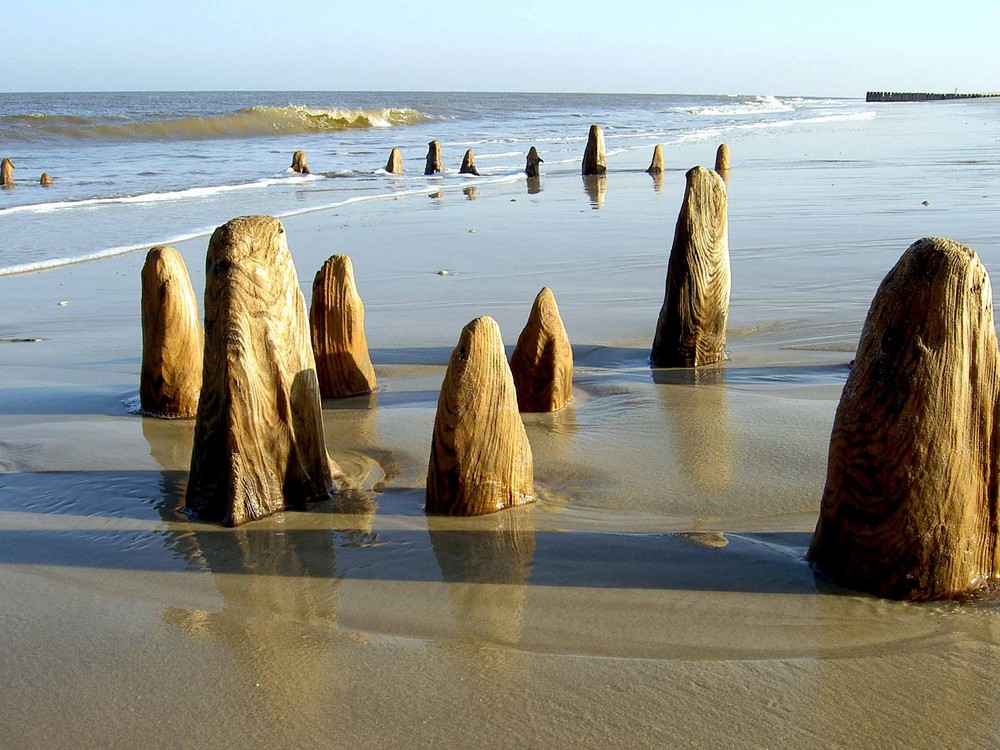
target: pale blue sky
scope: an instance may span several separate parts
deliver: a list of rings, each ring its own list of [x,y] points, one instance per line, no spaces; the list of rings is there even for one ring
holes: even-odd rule
[[[264,0],[166,0],[157,3],[117,0],[0,0],[0,91],[187,90],[309,90],[565,91],[863,96],[865,90],[1000,91],[1000,0],[933,2],[922,0],[771,0],[554,1],[534,3],[492,1]]]

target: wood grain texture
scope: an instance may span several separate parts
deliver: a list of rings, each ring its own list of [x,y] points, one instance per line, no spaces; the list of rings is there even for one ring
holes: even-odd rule
[[[313,282],[310,312],[310,327],[320,391],[324,398],[339,398],[372,392],[376,386],[375,372],[370,359],[364,327],[364,306],[355,284],[352,262],[347,255],[334,255],[327,260],[317,273]]]
[[[660,312],[650,358],[651,364],[657,367],[694,367],[716,363],[726,359],[726,330],[730,293],[730,264],[728,242],[726,188],[720,176],[702,167],[695,167],[686,174],[687,184],[676,226],[668,267],[664,302]]]
[[[301,150],[298,150],[293,153],[291,168],[294,172],[302,174],[311,174],[310,170],[308,166],[305,152]]]
[[[650,174],[661,174],[664,170],[664,160],[662,144],[657,144],[654,149],[650,165],[647,169],[646,172]]]
[[[206,342],[202,392],[197,414],[186,506],[203,518],[234,526],[291,508],[304,508],[307,502],[328,497],[337,468],[328,457],[322,423],[321,403],[305,304],[281,222],[270,216],[239,217],[218,228],[210,239],[206,264],[205,321]]]
[[[998,570],[998,397],[1000,382],[990,280],[974,251],[950,239],[930,238],[914,242],[884,279],[873,301],[862,332],[857,355],[841,396],[831,437],[827,474],[819,517],[808,558],[838,585],[896,599],[921,600],[961,597],[997,582]]]
[[[183,258],[177,250],[168,246],[157,246],[149,249],[141,274],[141,320],[143,349],[140,379],[140,405],[146,415],[167,417],[192,417],[196,415],[202,382],[204,339],[196,298]]]
[[[10,158],[4,158],[0,164],[0,185],[6,187],[10,187],[14,185],[14,164]]]
[[[718,146],[716,155],[715,172],[720,175],[728,188],[730,177],[730,151],[727,144],[723,143]]]
[[[460,174],[470,174],[478,176],[479,174],[476,166],[474,153],[472,149],[468,149],[465,153],[460,169]]]
[[[385,167],[386,172],[393,174],[403,174],[404,168],[402,156],[399,148],[393,148],[391,152]]]
[[[429,142],[424,174],[429,175],[444,172],[441,145],[437,140]]]
[[[525,171],[528,178],[536,178],[540,176],[539,171],[539,164],[544,163],[544,161],[538,154],[536,147],[532,146],[527,154]]]
[[[521,412],[550,412],[559,410],[573,399],[573,362],[572,349],[552,290],[545,286],[536,296],[526,324],[519,337],[511,358],[511,369],[517,394],[518,407]]]
[[[587,144],[582,163],[582,175],[602,175],[606,173],[606,153],[602,128],[595,124],[590,127]]]
[[[481,515],[534,501],[532,452],[518,411],[514,383],[506,358],[499,327],[491,317],[480,317],[466,325],[451,356],[441,389],[435,420],[426,489],[426,509],[428,513],[466,516]]]

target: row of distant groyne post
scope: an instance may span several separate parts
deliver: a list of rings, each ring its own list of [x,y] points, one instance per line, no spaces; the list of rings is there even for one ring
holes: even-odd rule
[[[15,167],[14,163],[10,158],[4,157],[0,162],[0,187],[6,188],[10,188],[14,186],[14,173]],[[50,187],[53,183],[51,176],[47,173],[43,172],[40,177],[39,184],[44,187]]]
[[[991,98],[1000,97],[1000,93],[931,93],[909,92],[867,91],[866,96],[866,102],[909,102],[966,99]]]
[[[598,125],[591,125],[582,163],[582,172],[584,176],[605,174],[607,170],[606,151],[602,128]],[[428,176],[445,172],[441,143],[434,140],[429,142],[425,163],[424,175]],[[540,177],[540,164],[545,163],[533,145],[527,153],[524,171],[528,179]],[[730,163],[728,144],[721,144],[716,154],[716,171],[728,182]],[[391,151],[384,169],[388,174],[400,175],[404,173],[404,165],[401,150],[396,146]],[[662,174],[665,168],[662,144],[657,144],[654,148],[650,165],[645,171],[651,174]],[[479,175],[474,152],[471,148],[466,150],[459,170],[459,174]],[[291,169],[298,174],[311,174],[306,154],[300,149],[293,153]]]
[[[820,515],[807,556],[821,572],[842,586],[893,598],[917,600],[965,597],[996,585],[1000,572],[998,488],[1000,484],[1000,361],[988,274],[974,251],[950,239],[928,237],[911,245],[882,283],[872,303],[834,421]],[[193,289],[179,252],[166,246],[150,249],[142,274],[143,361],[139,395],[146,414],[195,417],[195,434],[185,504],[202,518],[234,526],[329,497],[340,471],[327,452],[320,400],[371,392],[377,384],[364,333],[364,311],[348,256],[333,255],[316,274],[308,315],[281,222],[272,216],[234,218],[213,233],[207,250],[204,330],[199,320]],[[534,501],[533,456],[519,411],[557,411],[572,399],[573,352],[551,289],[539,291],[509,363],[495,320],[479,316],[463,328],[442,382],[432,436],[426,487],[426,512],[463,516],[495,512]],[[649,355],[652,367],[703,367],[725,361],[730,285],[727,182],[716,170],[690,169],[667,264],[666,288]],[[582,166],[584,173],[604,172],[601,131],[593,126]],[[730,152],[724,143],[717,152],[717,168],[728,173]]]

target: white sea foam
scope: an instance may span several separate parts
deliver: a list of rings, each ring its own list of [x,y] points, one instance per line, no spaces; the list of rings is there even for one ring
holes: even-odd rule
[[[187,233],[143,243],[102,249],[75,257],[58,257],[0,268],[0,277],[49,270],[66,266],[108,258],[150,248],[156,245],[171,245],[210,235],[216,227],[206,227]],[[454,169],[444,174],[434,175],[433,184],[427,184],[428,177],[420,175],[424,182],[423,186],[396,191],[354,196],[343,200],[276,213],[277,218],[285,218],[334,209],[354,204],[432,193],[467,185],[467,175],[461,175]],[[515,171],[478,179],[478,185],[512,183],[525,178],[524,171]]]
[[[675,108],[671,111],[682,112],[698,116],[734,116],[768,114],[794,111],[794,107],[787,103],[792,100],[781,101],[777,97],[770,95],[766,96],[758,96],[752,101],[739,104],[704,107],[691,109]]]
[[[109,248],[96,251],[75,257],[65,257],[48,259],[6,267],[0,267],[0,277],[18,274],[49,270],[55,268],[122,255],[151,247],[157,245],[171,245],[200,237],[209,235],[215,227],[175,236],[167,239],[139,244]]]
[[[310,182],[324,177],[320,175],[296,175],[277,178],[266,178],[247,183],[189,188],[171,191],[124,196],[63,201],[21,205],[0,209],[0,217],[21,213],[46,213],[66,209],[82,208],[98,205],[121,204],[140,204],[203,198],[224,193],[245,190],[259,189],[296,182]]]

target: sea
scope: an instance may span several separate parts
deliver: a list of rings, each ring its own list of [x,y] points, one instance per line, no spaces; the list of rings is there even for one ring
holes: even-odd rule
[[[590,124],[601,124],[606,139],[609,172],[644,170],[656,143],[669,147],[699,141],[713,144],[746,136],[866,122],[878,117],[877,107],[861,100],[763,95],[671,95],[359,92],[132,92],[0,94],[0,154],[15,164],[15,187],[0,191],[0,276],[28,272],[115,255],[204,235],[233,216],[264,213],[280,217],[463,188],[469,179],[458,171],[466,149],[474,150],[481,185],[523,180],[528,148],[537,147],[546,179],[577,178]],[[428,145],[433,139],[441,143],[446,172],[428,177],[423,174]],[[384,167],[394,146],[401,150],[406,171],[400,176],[387,174]],[[290,171],[292,153],[304,149],[313,174],[301,175]],[[50,188],[38,184],[42,172],[53,178]]]

